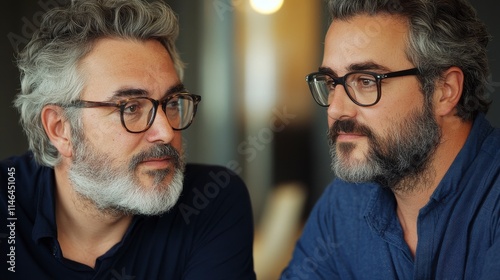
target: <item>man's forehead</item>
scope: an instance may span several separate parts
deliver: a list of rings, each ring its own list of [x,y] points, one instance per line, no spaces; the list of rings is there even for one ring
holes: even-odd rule
[[[362,15],[356,16],[347,20],[341,20],[333,21],[325,37],[325,46],[324,57],[322,66],[331,68],[333,71],[340,72],[359,70],[379,70],[383,71],[395,68],[399,68],[398,64],[407,64],[408,60],[406,53],[408,32],[407,25],[400,17],[382,14],[373,16],[367,15]]]
[[[84,95],[89,95],[89,98],[99,98],[99,100],[109,100],[125,96],[149,96],[157,99],[162,97],[173,89],[184,88],[178,76],[172,60],[170,56],[164,47],[160,42],[154,40],[142,41],[110,38],[112,39],[102,39],[96,43],[93,50],[81,61],[80,70],[83,75],[85,84]]]

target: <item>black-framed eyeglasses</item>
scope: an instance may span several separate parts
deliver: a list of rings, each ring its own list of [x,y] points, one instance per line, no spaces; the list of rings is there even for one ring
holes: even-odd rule
[[[166,116],[172,129],[177,130],[182,130],[188,128],[192,122],[196,113],[198,103],[201,101],[201,96],[187,93],[178,93],[167,96],[164,100],[157,100],[147,97],[135,97],[122,100],[115,102],[99,102],[93,101],[77,100],[68,104],[60,105],[62,107],[92,108],[99,107],[114,107],[119,108],[122,126],[130,133],[140,133],[149,129],[152,125],[155,119],[158,107],[160,105]]]
[[[344,88],[349,98],[357,105],[365,107],[374,105],[381,99],[381,80],[388,78],[399,77],[411,75],[419,75],[420,71],[416,68],[382,74],[366,71],[356,71],[348,73],[342,77],[334,77],[332,74],[324,72],[315,72],[306,76],[306,81],[308,84],[313,97],[317,104],[324,107],[328,107],[334,90],[337,85],[342,85]]]

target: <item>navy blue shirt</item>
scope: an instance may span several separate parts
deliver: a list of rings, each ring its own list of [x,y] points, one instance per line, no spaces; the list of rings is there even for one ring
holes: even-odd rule
[[[415,259],[404,240],[402,228],[397,217],[395,197],[389,189],[373,184],[352,184],[335,179],[322,196],[311,213],[303,233],[296,246],[292,260],[281,276],[281,280],[302,279],[459,279],[500,279],[500,130],[492,128],[485,118],[481,114],[476,119],[467,141],[426,205],[420,210],[417,223],[418,233],[418,242]]]
[[[239,177],[230,171],[221,167],[187,164],[185,174],[184,189],[175,207],[161,216],[136,216],[121,241],[96,260],[95,269],[64,258],[58,243],[55,216],[55,182],[53,169],[37,165],[34,160],[32,154],[29,153],[21,157],[14,157],[0,162],[0,180],[1,184],[0,203],[0,279],[62,279],[66,280],[89,279],[112,279],[116,280],[133,279],[255,279],[252,254],[253,226],[251,207],[247,189]]]

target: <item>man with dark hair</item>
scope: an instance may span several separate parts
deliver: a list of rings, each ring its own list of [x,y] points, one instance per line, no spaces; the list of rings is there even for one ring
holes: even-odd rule
[[[178,30],[177,18],[169,7],[160,2],[150,3],[139,0],[77,0],[65,8],[57,8],[47,13],[39,29],[19,56],[18,64],[21,72],[21,91],[15,102],[30,145],[30,152],[22,156],[10,158],[0,162],[0,176],[3,186],[0,196],[0,220],[7,222],[6,239],[0,241],[1,279],[255,279],[252,254],[253,225],[250,201],[246,186],[237,175],[222,167],[185,164],[181,132],[191,124],[201,97],[188,92],[181,82],[183,66],[174,45]]]
[[[500,129],[493,129],[485,117],[489,104],[486,91],[488,72],[486,47],[490,38],[470,4],[463,0],[404,0],[399,1],[367,0],[330,0],[329,5],[332,22],[326,35],[323,61],[319,70],[305,77],[315,101],[327,109],[332,168],[338,178],[332,182],[314,208],[296,245],[292,260],[282,275],[282,279],[499,279],[500,273]]]

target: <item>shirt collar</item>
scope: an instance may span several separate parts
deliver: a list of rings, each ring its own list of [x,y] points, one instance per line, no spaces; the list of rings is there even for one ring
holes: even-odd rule
[[[405,242],[401,237],[403,232],[396,214],[396,201],[394,195],[390,189],[383,187],[376,185],[371,191],[370,198],[364,216],[367,223],[373,232],[389,243],[403,250],[407,252],[408,248]]]

